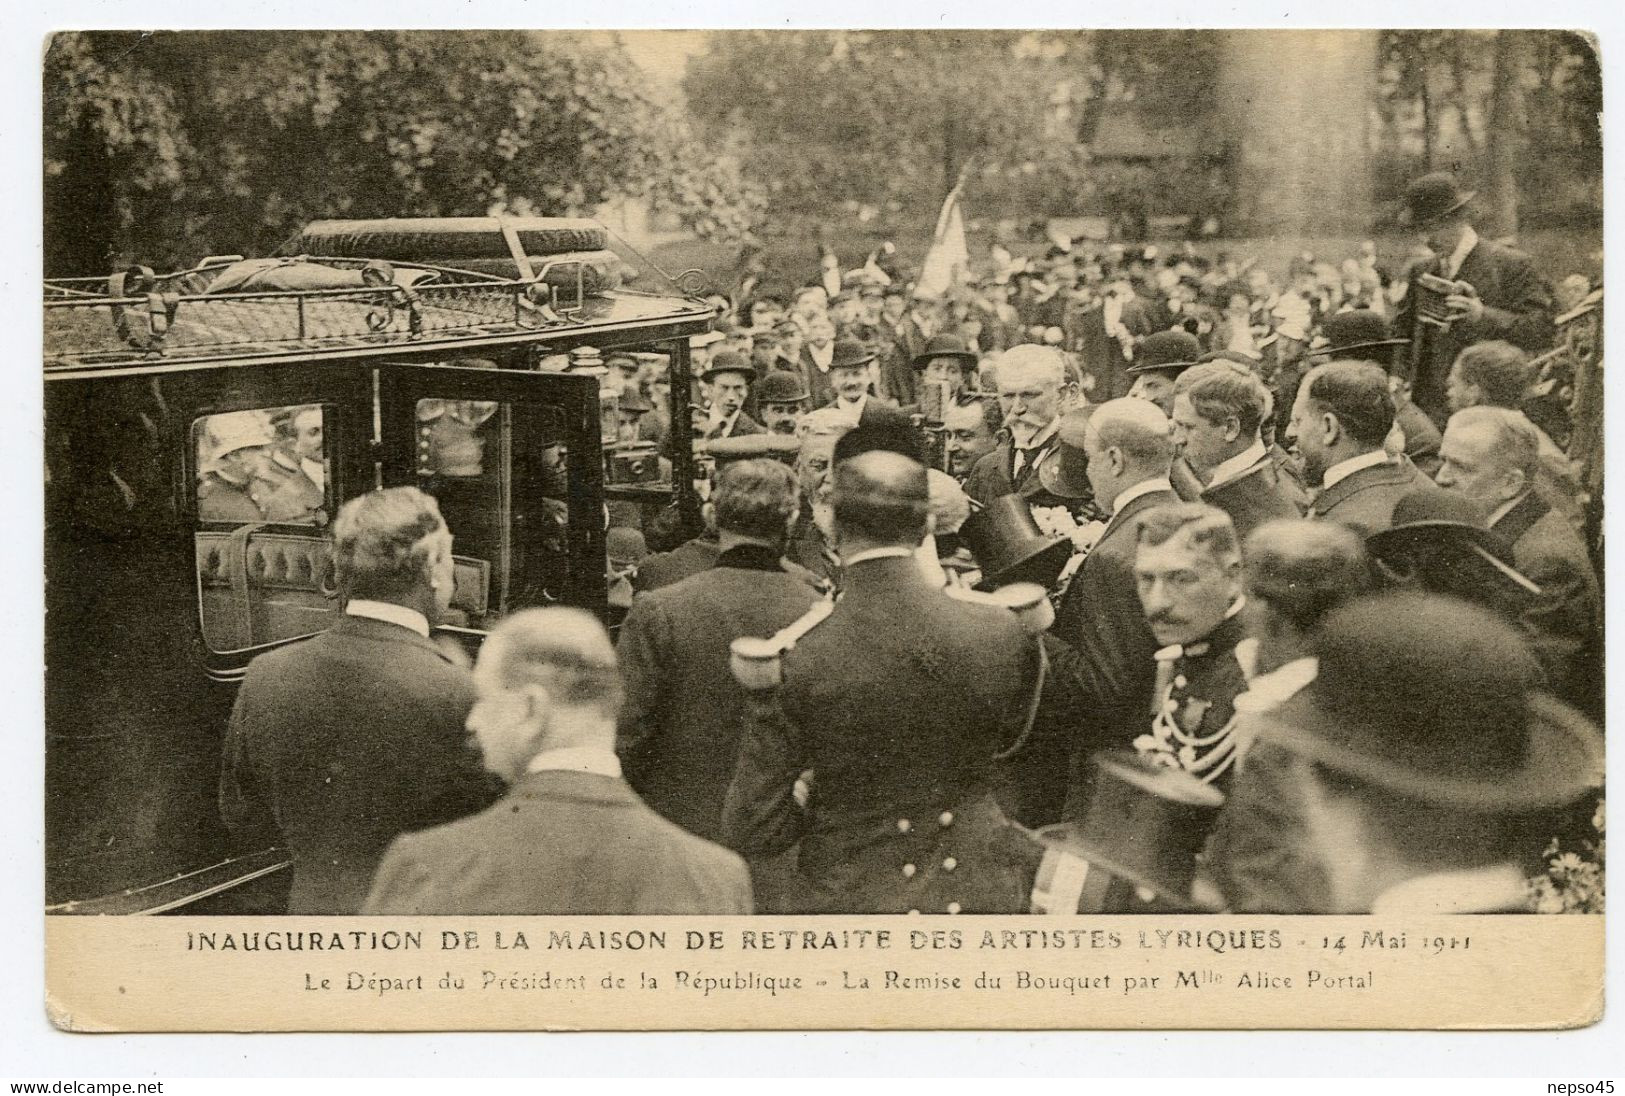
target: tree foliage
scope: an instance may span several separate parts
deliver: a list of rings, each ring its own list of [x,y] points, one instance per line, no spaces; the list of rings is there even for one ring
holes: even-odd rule
[[[129,259],[165,265],[194,260],[201,251],[265,253],[310,218],[329,217],[476,215],[495,213],[574,215],[621,195],[645,195],[723,234],[748,221],[748,198],[724,165],[677,171],[677,163],[693,154],[679,123],[647,96],[630,61],[614,45],[572,34],[505,31],[451,32],[371,32],[65,33],[53,39],[44,64],[48,266],[96,273]]]

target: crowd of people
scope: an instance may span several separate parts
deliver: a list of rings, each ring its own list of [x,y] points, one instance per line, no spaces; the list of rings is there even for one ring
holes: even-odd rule
[[[1278,285],[1266,270],[1181,250],[1064,247],[1022,262],[999,250],[977,278],[937,299],[915,294],[893,257],[781,291],[757,271],[691,347],[692,391],[673,393],[652,361],[609,355],[620,439],[666,445],[686,416],[708,470],[705,532],[686,541],[631,508],[609,513],[611,573],[633,593],[614,640],[597,619],[566,608],[523,610],[497,625],[470,674],[446,660],[429,636],[450,595],[450,537],[433,498],[405,487],[349,501],[333,525],[345,623],[251,664],[228,733],[221,806],[232,832],[292,850],[292,913],[1049,913],[1217,910],[1282,913],[1481,912],[1527,909],[1544,848],[1589,826],[1602,791],[1602,598],[1585,524],[1593,506],[1534,394],[1559,307],[1548,280],[1522,252],[1476,234],[1470,194],[1446,174],[1413,183],[1406,206],[1423,253],[1391,272],[1369,246],[1341,265],[1296,260]]]

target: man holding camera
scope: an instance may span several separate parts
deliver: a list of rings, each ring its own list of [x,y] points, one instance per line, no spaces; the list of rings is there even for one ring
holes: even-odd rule
[[[1529,351],[1543,350],[1554,338],[1551,288],[1525,253],[1478,236],[1468,211],[1475,192],[1461,190],[1453,175],[1442,172],[1419,177],[1406,191],[1404,217],[1418,231],[1435,258],[1414,271],[1398,312],[1395,335],[1412,339],[1412,400],[1442,429],[1450,414],[1445,387],[1451,364],[1463,348],[1480,341],[1502,339]]]

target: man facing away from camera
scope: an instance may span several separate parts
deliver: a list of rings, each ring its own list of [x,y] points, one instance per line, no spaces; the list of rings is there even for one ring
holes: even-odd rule
[[[759,459],[729,463],[719,472],[712,495],[719,551],[715,566],[676,583],[637,597],[621,629],[617,646],[628,695],[619,717],[618,749],[629,782],[659,814],[710,840],[719,837],[722,806],[739,748],[744,694],[728,671],[729,643],[738,637],[771,635],[802,616],[819,596],[803,578],[787,572],[782,559],[788,535],[800,511],[796,477],[789,467],[775,460]]]
[[[582,610],[558,607],[522,611],[506,619],[484,643],[474,675],[478,699],[467,720],[488,768],[510,786],[506,797],[478,815],[397,839],[384,857],[362,912],[382,915],[749,914],[752,906],[747,869],[737,856],[685,831],[651,811],[624,782],[613,746],[622,689],[613,648],[601,622]]]
[[[334,555],[340,589],[347,598],[344,616],[327,632],[260,656],[250,663],[227,731],[220,789],[222,819],[240,846],[282,844],[293,856],[289,913],[341,915],[357,912],[381,853],[398,834],[453,820],[486,807],[500,791],[468,748],[463,726],[474,698],[470,677],[430,640],[430,627],[449,606],[455,580],[451,537],[434,499],[414,487],[371,492],[345,503],[334,523]]]

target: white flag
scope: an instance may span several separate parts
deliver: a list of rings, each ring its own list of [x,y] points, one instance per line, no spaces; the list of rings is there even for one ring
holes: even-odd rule
[[[938,219],[932,245],[923,262],[920,276],[913,295],[922,298],[941,299],[950,289],[963,280],[969,265],[969,255],[960,203],[960,187],[956,186],[947,196]]]

